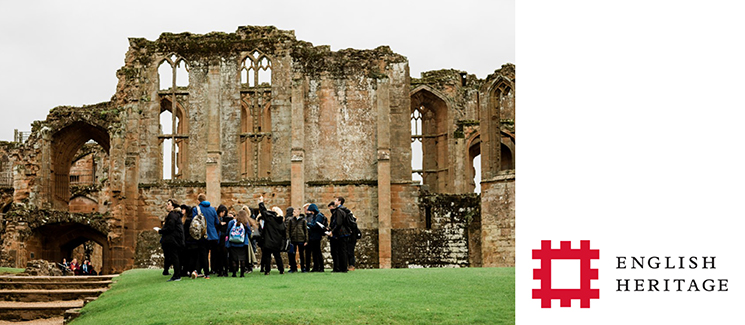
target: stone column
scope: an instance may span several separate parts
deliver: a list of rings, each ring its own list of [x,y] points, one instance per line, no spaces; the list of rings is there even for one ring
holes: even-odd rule
[[[215,63],[209,65],[208,80],[208,91],[206,105],[206,109],[208,121],[207,126],[207,158],[205,166],[206,170],[206,190],[207,200],[215,206],[219,205],[221,201],[220,185],[221,179],[221,168],[220,161],[221,153],[220,136],[221,132],[220,121],[220,104],[219,97],[221,81],[219,64]]]
[[[377,79],[377,144],[378,188],[378,205],[379,245],[379,268],[391,268],[391,217],[392,213],[391,206],[391,185],[390,150],[390,109],[389,86],[388,79]]]
[[[301,74],[293,78],[291,99],[292,107],[291,129],[292,135],[291,170],[291,207],[299,208],[304,204],[305,196],[304,192],[305,186],[304,161],[304,83],[304,79]]]

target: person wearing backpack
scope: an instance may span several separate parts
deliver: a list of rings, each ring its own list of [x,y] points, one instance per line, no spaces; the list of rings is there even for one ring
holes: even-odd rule
[[[167,270],[170,265],[173,265],[174,271],[172,277],[167,281],[180,281],[181,277],[181,267],[179,259],[179,252],[184,244],[183,226],[181,220],[182,216],[179,204],[173,199],[169,199],[166,204],[166,208],[168,212],[162,229],[157,230],[162,236],[161,240],[163,247],[165,262],[165,269]]]
[[[283,210],[277,207],[272,207],[272,211],[267,210],[264,204],[263,194],[259,200],[259,208],[264,224],[262,231],[263,242],[261,258],[264,274],[267,275],[271,272],[271,257],[274,256],[280,274],[284,274],[284,268],[280,253],[281,249],[286,237],[286,230],[284,225]]]
[[[220,226],[220,222],[216,210],[210,206],[210,202],[206,200],[206,195],[203,193],[199,193],[198,198],[199,204],[192,211],[193,215],[197,218],[201,215],[203,216],[206,227],[205,231],[207,243],[207,254],[211,256],[211,265],[213,273],[220,269],[217,260],[217,255],[219,254],[218,227]],[[204,272],[205,279],[209,279],[210,272]],[[201,265],[206,271],[210,267],[206,265]]]
[[[236,272],[239,266],[240,268],[240,277],[244,277],[246,272],[246,266],[248,258],[248,252],[250,241],[251,232],[248,219],[249,219],[248,215],[245,210],[240,210],[237,217],[233,220],[229,221],[227,227],[227,239],[224,246],[228,249],[230,258],[232,277],[236,277]]]
[[[306,219],[311,221],[307,222],[308,232],[308,248],[306,256],[306,261],[307,265],[306,268],[310,267],[311,255],[312,257],[312,268],[309,272],[324,272],[324,263],[321,248],[321,242],[325,234],[327,223],[326,217],[320,212],[315,204],[309,204],[306,209]]]
[[[329,207],[332,211],[332,215],[330,225],[330,230],[326,233],[330,238],[332,258],[334,267],[332,272],[340,272],[345,273],[348,271],[347,250],[347,243],[351,233],[349,229],[347,218],[347,210],[343,205],[343,197],[337,197],[334,202],[329,203]]]
[[[355,271],[355,263],[356,261],[354,253],[356,244],[359,239],[361,239],[361,232],[358,227],[357,223],[357,219],[349,209],[345,205],[344,207],[345,199],[342,197],[337,197],[334,202],[337,207],[343,211],[346,215],[346,225],[350,232],[350,236],[348,237],[346,245],[346,249],[348,265],[348,271]]]

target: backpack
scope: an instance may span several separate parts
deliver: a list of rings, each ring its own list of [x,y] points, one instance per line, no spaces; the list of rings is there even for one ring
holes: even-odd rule
[[[236,221],[234,225],[231,229],[229,233],[229,242],[242,244],[245,240],[245,229],[243,225],[239,222]]]
[[[348,228],[350,231],[352,236],[353,236],[357,239],[361,239],[361,232],[358,227],[356,220],[352,212],[348,210],[346,221]]]
[[[201,212],[201,209],[197,206],[198,215],[194,216],[189,228],[189,232],[191,237],[196,240],[206,237],[206,221],[204,216]]]

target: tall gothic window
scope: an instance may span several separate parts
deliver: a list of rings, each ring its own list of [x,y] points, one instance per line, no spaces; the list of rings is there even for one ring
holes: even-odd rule
[[[182,104],[188,102],[188,66],[183,58],[172,55],[163,60],[158,68],[160,85],[160,112],[159,116],[160,126],[159,138],[161,150],[162,179],[178,179],[184,177],[183,168],[186,164],[186,144],[188,140],[188,132],[186,122],[186,113]]]
[[[241,176],[245,179],[269,179],[271,175],[272,149],[271,106],[271,71],[272,63],[271,58],[255,50],[242,61],[240,73],[241,83],[241,101],[242,105],[240,142],[241,154]]]
[[[440,97],[425,88],[413,94],[411,100],[412,152],[412,180],[421,180],[422,185],[426,185],[430,191],[442,193],[446,192],[452,187],[448,182],[449,169],[448,156],[448,144],[447,103]]]
[[[421,182],[422,180],[423,159],[422,140],[422,107],[417,107],[412,111],[411,118],[411,135],[412,163],[412,180]]]

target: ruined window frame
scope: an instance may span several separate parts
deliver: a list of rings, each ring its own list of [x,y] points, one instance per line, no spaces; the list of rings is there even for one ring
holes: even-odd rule
[[[190,74],[188,61],[183,57],[174,53],[170,53],[161,60],[157,66],[159,70],[162,64],[167,63],[171,66],[171,76],[172,80],[171,87],[165,97],[161,95],[158,116],[158,124],[160,125],[160,116],[166,111],[171,112],[171,134],[162,133],[161,127],[158,137],[159,141],[161,168],[161,180],[173,180],[185,178],[186,168],[186,164],[188,137],[188,121],[186,109],[178,99],[177,95],[188,96],[188,91],[191,85],[189,81],[186,86],[179,89],[177,81],[178,79],[178,71],[182,63],[187,74],[187,80],[189,80]],[[165,140],[170,140],[171,152],[171,167],[170,178],[167,178],[163,166],[165,161],[164,157],[164,146]],[[164,104],[166,100],[170,103],[170,109],[166,108]],[[160,73],[158,75],[160,81]],[[186,100],[181,101],[186,103]]]
[[[271,178],[272,148],[272,127],[271,123],[272,97],[272,76],[273,58],[259,50],[251,50],[241,57],[238,77],[241,87],[240,93],[241,103],[241,124],[239,136],[239,144],[241,159],[240,172],[241,178],[249,180],[266,180]],[[261,70],[269,72],[270,80],[262,83],[259,74]],[[253,84],[251,83],[252,79],[247,76],[253,72]],[[244,74],[246,74],[246,82],[242,83]]]

